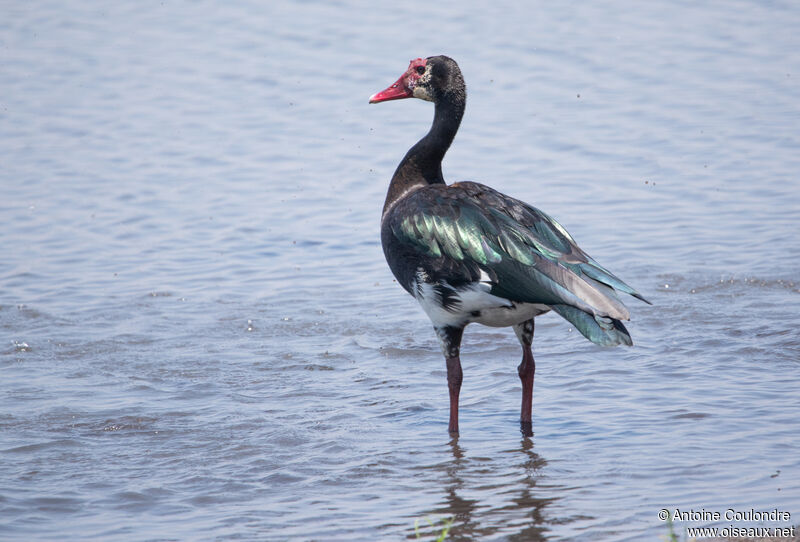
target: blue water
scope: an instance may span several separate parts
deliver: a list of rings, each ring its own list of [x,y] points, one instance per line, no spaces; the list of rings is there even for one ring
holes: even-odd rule
[[[491,7],[413,1],[383,5],[372,2],[233,3],[5,3],[0,20],[0,473],[0,537],[4,540],[394,540],[434,536],[427,522],[453,517],[452,540],[657,540],[666,533],[659,509],[781,509],[800,524],[800,318],[800,131],[800,10],[791,2],[525,4],[494,2]],[[405,151],[428,129],[433,108],[417,99],[367,106],[367,98],[396,80],[411,58],[445,53],[459,61],[470,92],[465,120],[443,167],[446,179],[481,181],[544,209],[565,225],[586,251],[654,301],[653,307],[631,300],[633,348],[602,349],[587,342],[556,314],[537,318],[533,439],[522,438],[518,429],[520,351],[510,330],[469,327],[464,337],[461,438],[448,438],[445,368],[434,333],[417,304],[393,281],[379,246],[379,217],[388,180]],[[708,523],[678,522],[676,530]]]

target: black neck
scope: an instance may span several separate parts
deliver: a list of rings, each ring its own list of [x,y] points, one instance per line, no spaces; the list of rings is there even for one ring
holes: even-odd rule
[[[408,151],[395,172],[389,187],[384,207],[384,212],[393,202],[415,186],[423,186],[429,184],[444,184],[441,165],[443,159],[458,130],[465,108],[465,100],[463,92],[453,97],[449,96],[436,102],[434,119],[429,132]]]

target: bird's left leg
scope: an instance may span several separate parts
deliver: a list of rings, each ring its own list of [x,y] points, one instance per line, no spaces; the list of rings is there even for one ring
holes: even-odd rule
[[[522,434],[527,437],[532,436],[532,395],[534,382],[535,364],[531,348],[534,332],[534,319],[532,318],[521,323],[514,325],[513,328],[522,347],[523,353],[522,363],[517,367],[522,386],[522,395],[520,426]]]

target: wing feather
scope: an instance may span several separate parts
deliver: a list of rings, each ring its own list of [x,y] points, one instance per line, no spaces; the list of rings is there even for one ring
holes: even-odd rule
[[[645,300],[636,291],[585,254],[561,225],[542,211],[478,183],[464,182],[451,185],[432,185],[415,191],[398,203],[386,217],[394,235],[401,243],[414,247],[420,255],[430,259],[427,271],[435,280],[437,268],[451,272],[458,267],[462,276],[470,276],[484,270],[493,278],[491,294],[514,301],[573,307],[596,317],[623,320],[629,319],[629,311],[616,295],[614,289]],[[557,311],[572,321],[581,318],[568,308]],[[589,320],[580,320],[584,329],[593,328]]]

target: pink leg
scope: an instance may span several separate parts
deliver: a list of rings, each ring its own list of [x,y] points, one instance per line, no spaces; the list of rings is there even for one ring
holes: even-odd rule
[[[522,386],[521,419],[520,417],[521,431],[525,437],[533,436],[532,427],[532,397],[534,381],[535,363],[531,347],[534,327],[533,318],[521,324],[515,325],[514,328],[523,349],[523,358],[521,363],[518,367],[518,372]]]
[[[463,374],[459,356],[446,358],[448,384],[450,403],[449,424],[448,429],[451,434],[457,435],[459,432],[458,415],[459,397],[460,390],[463,378]]]
[[[523,359],[518,368],[518,372],[522,385],[521,422],[521,430],[525,436],[532,436],[532,397],[534,381],[535,364],[530,345],[526,347],[523,347]]]
[[[459,431],[458,415],[459,399],[460,390],[463,378],[463,374],[460,361],[460,344],[463,333],[463,327],[459,328],[453,327],[444,327],[440,328],[434,328],[439,338],[446,361],[448,386],[449,390],[450,405],[449,424],[449,432],[453,435],[457,435]]]

